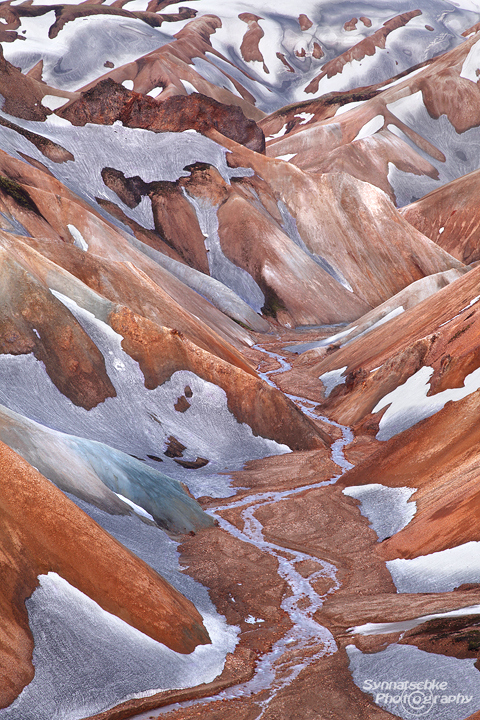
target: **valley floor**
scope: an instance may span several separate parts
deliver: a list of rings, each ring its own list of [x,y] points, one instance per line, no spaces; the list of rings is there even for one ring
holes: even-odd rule
[[[379,720],[390,717],[480,718],[480,675],[473,665],[478,649],[466,648],[479,609],[480,587],[463,587],[452,593],[398,593],[380,551],[378,536],[360,510],[358,502],[342,492],[346,482],[337,482],[355,463],[365,461],[382,444],[370,436],[355,437],[351,429],[321,415],[315,401],[289,396],[330,435],[331,449],[297,452],[248,462],[244,470],[230,473],[236,495],[223,499],[204,497],[199,500],[204,509],[216,518],[217,525],[185,538],[180,546],[183,571],[207,587],[217,610],[241,630],[235,652],[228,654],[223,674],[210,684],[131,701],[95,716],[95,720],[150,719],[181,720],[272,720],[346,718]],[[419,705],[414,693],[396,695],[374,698],[373,682],[408,680],[422,653],[436,659],[450,655],[448,686],[458,685],[454,704],[432,707],[444,697],[440,692],[436,701],[423,692]],[[287,333],[281,341],[251,350],[266,381],[301,387],[301,377],[291,366],[292,355],[283,349],[294,333]],[[456,645],[448,640],[439,648],[443,622],[435,616],[465,608],[466,620],[460,624]],[[415,653],[402,661],[394,658],[386,677],[384,660],[370,666],[370,681],[363,680],[360,659],[379,657],[394,648]],[[377,635],[351,631],[366,623],[397,623],[419,617],[420,632],[405,627],[385,629]],[[472,692],[461,696],[462,678],[466,677],[465,658],[473,658],[468,667],[477,674],[468,679]],[[424,673],[430,673],[436,665],[426,663]],[[467,716],[467,704],[474,712]]]

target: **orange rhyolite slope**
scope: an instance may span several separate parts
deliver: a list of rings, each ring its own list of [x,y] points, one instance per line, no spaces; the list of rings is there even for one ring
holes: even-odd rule
[[[133,555],[101,528],[50,482],[6,445],[0,442],[0,464],[2,480],[0,560],[3,568],[0,602],[3,625],[0,637],[0,708],[9,705],[33,676],[32,654],[33,644],[24,602],[38,585],[37,576],[54,571],[94,600],[105,610],[116,615],[142,632],[180,653],[189,653],[199,644],[210,643],[209,636],[195,607],[139,558]]]

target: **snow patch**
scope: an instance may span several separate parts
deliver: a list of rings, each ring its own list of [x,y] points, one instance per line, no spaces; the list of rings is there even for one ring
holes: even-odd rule
[[[383,127],[385,120],[383,115],[377,115],[365,124],[358,133],[353,141],[362,139],[370,136],[374,134]]]
[[[416,108],[420,103],[423,107],[423,95],[421,90],[420,90],[412,94],[404,96],[397,100],[387,104],[386,108],[393,114],[408,125],[414,125],[414,113]]]
[[[67,227],[70,233],[74,240],[74,245],[84,251],[88,251],[88,244],[85,240],[83,236],[77,228],[72,224],[67,224]]]
[[[343,375],[344,371],[348,368],[345,365],[344,367],[327,372],[318,377],[323,384],[325,389],[325,397],[328,398],[332,391],[337,385],[344,384],[346,379]]]
[[[384,441],[411,427],[420,421],[433,415],[442,409],[448,401],[458,401],[466,397],[480,388],[480,367],[465,377],[463,388],[452,388],[428,397],[427,394],[430,388],[430,379],[434,371],[432,367],[424,366],[404,383],[382,398],[372,410],[373,414],[390,405],[380,421],[376,439]]]
[[[341,106],[336,110],[334,118],[364,104],[367,101],[356,101],[354,102],[347,103]]]
[[[61,107],[66,104],[70,100],[67,98],[58,96],[50,95],[45,95],[42,99],[42,105],[53,111]]]
[[[265,622],[265,620],[263,619],[255,618],[254,616],[250,615],[245,619],[245,621],[246,623],[251,624],[256,624]]]
[[[150,520],[155,522],[153,516],[151,515],[140,506],[136,504],[128,498],[118,493],[114,494],[121,499],[125,503],[131,507],[137,514]]]
[[[315,113],[310,113],[302,112],[297,114],[293,117],[297,118],[301,118],[302,119],[299,125],[302,125],[307,123],[315,117]]]
[[[192,94],[193,93],[198,93],[198,91],[196,87],[190,82],[186,80],[180,78],[180,82],[181,82],[188,95]]]
[[[162,87],[157,87],[159,86],[155,87],[147,93],[147,97],[148,96],[155,98],[159,96],[162,93],[163,89]]]
[[[376,533],[380,542],[398,532],[408,525],[415,515],[417,507],[415,501],[408,502],[411,495],[415,493],[416,489],[405,487],[393,488],[379,484],[369,484],[369,485],[345,487],[343,494],[359,500],[361,504],[360,511],[363,516],[367,517],[372,528]]]
[[[468,309],[475,304],[480,300],[480,295],[472,299],[468,305],[467,305],[463,308],[453,317],[441,324],[439,327],[441,327],[447,324],[461,315],[464,311]]]
[[[266,141],[272,140],[278,138],[279,138],[285,135],[287,128],[287,123],[284,124],[284,125],[278,132],[268,136],[266,139]]]
[[[408,74],[404,75],[404,76],[385,85],[381,88],[381,92],[382,91],[397,85],[401,83],[411,79],[412,78],[417,74],[421,72],[424,68],[417,68],[417,69]]]
[[[411,559],[396,559],[385,562],[399,593],[415,593],[448,592],[465,583],[480,583],[480,541],[472,541],[452,548]]]
[[[297,153],[290,153],[292,154],[277,155],[276,158],[277,159],[283,160],[287,162],[288,162],[293,158],[295,157]]]
[[[459,617],[480,614],[480,605],[474,605],[446,612],[426,615],[404,621],[385,623],[367,623],[363,625],[355,626],[347,631],[351,634],[374,635],[405,632],[414,628],[431,620],[449,617]]]
[[[480,675],[474,664],[476,659],[462,659],[426,652],[409,645],[391,644],[382,652],[364,654],[353,645],[346,646],[350,664],[349,668],[355,683],[359,689],[368,694],[375,703],[386,710],[394,716],[409,720],[420,717],[432,720],[464,720],[480,709]]]

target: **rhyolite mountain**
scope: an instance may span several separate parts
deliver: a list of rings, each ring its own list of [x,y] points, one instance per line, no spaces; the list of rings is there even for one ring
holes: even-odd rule
[[[480,394],[480,223],[477,204],[480,164],[480,4],[474,0],[405,2],[239,2],[124,0],[57,4],[8,0],[0,5],[0,357],[0,720],[68,720],[155,717],[160,707],[174,720],[333,718],[372,719],[426,717],[457,720],[480,718],[480,456],[478,450]],[[436,696],[424,681],[429,677],[441,687]]]

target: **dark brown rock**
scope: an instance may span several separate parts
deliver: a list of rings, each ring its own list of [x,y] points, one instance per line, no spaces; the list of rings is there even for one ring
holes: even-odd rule
[[[240,107],[231,105],[227,106],[207,96],[196,93],[186,96],[177,95],[158,102],[152,98],[128,90],[121,85],[107,78],[82,94],[81,98],[56,113],[76,125],[83,125],[87,123],[112,124],[116,121],[121,121],[126,127],[136,127],[151,130],[155,132],[182,132],[188,129],[193,129],[203,133],[213,128],[225,136],[258,152],[264,152],[264,134],[254,121],[246,118]]]

